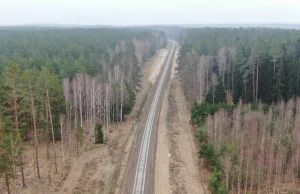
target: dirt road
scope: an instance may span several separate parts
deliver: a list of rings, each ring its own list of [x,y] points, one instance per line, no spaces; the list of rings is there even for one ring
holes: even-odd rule
[[[173,59],[174,55],[175,45],[173,41],[169,41],[169,46],[168,48],[169,52],[161,69],[160,74],[156,76],[157,80],[152,88],[149,93],[145,106],[145,111],[137,121],[136,134],[137,139],[136,143],[136,147],[133,148],[128,163],[126,173],[126,178],[124,181],[121,193],[143,193],[150,194],[154,192],[154,185],[155,163],[155,154],[157,131],[157,125],[158,123],[162,97],[169,78],[171,66]]]
[[[176,63],[174,58],[171,78],[162,102],[162,109],[160,116],[158,131],[156,154],[155,181],[155,194],[166,194],[170,193],[183,194],[187,193],[192,194],[200,194],[207,193],[202,180],[202,173],[197,156],[197,149],[193,130],[189,123],[190,115],[189,107],[183,92],[182,86],[175,74]]]

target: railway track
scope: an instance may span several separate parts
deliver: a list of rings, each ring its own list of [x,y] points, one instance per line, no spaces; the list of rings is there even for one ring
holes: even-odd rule
[[[149,158],[149,150],[151,139],[151,135],[153,131],[154,123],[157,112],[157,108],[159,107],[159,102],[161,101],[161,97],[163,92],[163,87],[166,81],[167,81],[168,73],[171,65],[170,63],[173,56],[175,46],[173,41],[170,41],[172,45],[172,46],[167,57],[166,63],[157,86],[156,89],[150,108],[144,129],[144,131],[141,142],[140,147],[138,158],[137,166],[136,166],[134,182],[132,189],[132,194],[144,194],[145,192],[145,187],[147,179],[147,170]]]

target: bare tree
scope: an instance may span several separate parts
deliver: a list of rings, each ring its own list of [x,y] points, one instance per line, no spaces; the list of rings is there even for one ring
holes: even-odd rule
[[[32,81],[31,78],[28,84],[30,93],[31,109],[32,118],[34,131],[34,138],[35,154],[35,163],[36,165],[38,178],[40,178],[39,164],[38,155],[38,142],[37,135],[36,122],[36,118],[34,101],[32,87]]]
[[[236,59],[237,55],[236,48],[234,47],[229,47],[228,49],[231,62],[231,92],[233,92],[234,86],[234,74]]]
[[[76,85],[78,92],[78,101],[79,109],[80,123],[80,127],[83,127],[83,98],[84,92],[83,94],[84,90],[84,76],[81,72],[80,74],[76,74],[75,80],[76,78],[77,87]]]
[[[49,96],[49,90],[48,85],[49,80],[48,80],[49,78],[46,72],[45,74],[45,83],[46,95],[46,99],[48,107],[50,123],[51,127],[52,135],[53,147],[55,163],[55,171],[57,174],[57,164],[55,142],[54,132],[54,128],[52,116],[51,107]]]
[[[61,142],[62,158],[62,162],[63,166],[64,166],[65,157],[64,154],[64,134],[63,130],[64,126],[65,117],[64,115],[60,115],[60,121],[59,119],[60,128],[61,138]],[[63,175],[63,171],[64,167],[63,168],[62,166],[62,173]]]
[[[125,91],[124,90],[124,73],[122,73],[120,79],[120,91],[121,89],[120,94],[120,99],[121,97],[120,102],[120,122],[123,122],[123,111],[124,95]]]
[[[66,105],[67,123],[67,131],[68,145],[69,157],[70,155],[71,137],[72,137],[71,133],[72,118],[71,113],[72,115],[72,109],[73,105],[71,92],[72,84],[69,79],[70,78],[64,78],[62,84],[63,84],[63,88],[64,94]]]

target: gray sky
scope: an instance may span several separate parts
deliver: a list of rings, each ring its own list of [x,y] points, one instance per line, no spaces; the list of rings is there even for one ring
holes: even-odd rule
[[[200,24],[223,23],[300,23],[300,0],[0,0],[0,25],[46,24],[68,24],[93,25],[97,24],[110,25],[138,25],[161,24]]]

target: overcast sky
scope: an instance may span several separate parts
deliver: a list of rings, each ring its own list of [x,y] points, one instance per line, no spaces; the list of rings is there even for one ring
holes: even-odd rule
[[[161,24],[190,24],[233,23],[300,23],[300,0],[104,0],[10,0],[0,0],[0,25],[46,24],[69,24],[92,25],[98,24],[109,25],[138,25]]]

